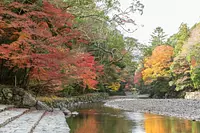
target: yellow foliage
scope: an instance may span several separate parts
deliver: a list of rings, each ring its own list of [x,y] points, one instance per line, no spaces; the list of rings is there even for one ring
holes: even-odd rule
[[[119,89],[120,85],[120,83],[116,82],[114,84],[114,82],[109,86],[107,87],[110,88],[115,91],[117,91]]]
[[[45,96],[41,97],[37,97],[36,99],[43,102],[47,103],[51,103],[56,100],[64,100],[65,98],[54,96],[50,96],[46,97]]]
[[[169,68],[172,62],[171,57],[172,59],[173,53],[173,47],[165,45],[160,45],[162,46],[158,46],[153,50],[152,55],[144,60],[144,70],[142,72],[143,80],[144,80],[146,84],[151,82],[158,77],[164,77],[169,76],[170,73]]]

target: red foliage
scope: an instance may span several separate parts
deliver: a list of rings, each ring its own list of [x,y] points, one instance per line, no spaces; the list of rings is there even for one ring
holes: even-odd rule
[[[140,85],[140,83],[142,79],[142,75],[141,71],[137,72],[136,72],[134,76],[134,84],[139,85]]]
[[[95,88],[95,87],[98,82],[96,81],[97,77],[103,73],[103,66],[97,65],[97,62],[96,62],[94,57],[91,54],[87,53],[78,53],[80,54],[76,55],[76,63],[73,65],[77,66],[78,70],[75,71],[75,75],[77,75],[77,79],[81,80],[83,83],[84,87],[88,86],[90,88]]]
[[[97,79],[97,69],[101,69],[102,72],[102,67],[96,66],[96,62],[94,61],[94,57],[89,54],[72,54],[69,49],[73,43],[73,45],[83,43],[87,43],[87,39],[81,38],[81,33],[74,29],[73,30],[74,17],[69,13],[63,11],[55,7],[44,0],[43,5],[40,9],[36,5],[24,4],[14,2],[7,6],[1,4],[0,6],[0,59],[6,60],[6,65],[11,68],[23,69],[28,68],[29,70],[29,78],[36,81],[52,81],[52,84],[56,80],[64,80],[68,79],[69,74],[74,74],[74,76],[80,78],[83,82],[85,86],[87,85],[92,88],[97,84],[96,77]],[[5,39],[1,42],[1,37]],[[60,71],[65,71],[64,73]],[[73,71],[70,70],[73,68]]]

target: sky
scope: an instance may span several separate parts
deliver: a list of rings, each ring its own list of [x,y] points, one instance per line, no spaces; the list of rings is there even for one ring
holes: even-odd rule
[[[139,25],[139,29],[133,33],[129,34],[126,31],[125,33],[122,29],[122,33],[126,36],[130,36],[135,38],[139,40],[139,42],[144,43],[148,43],[150,39],[150,36],[154,29],[159,26],[163,28],[165,33],[169,36],[170,36],[177,32],[179,27],[182,22],[187,23],[189,27],[193,26],[195,23],[200,22],[200,0],[140,0],[144,5],[145,6],[143,15],[141,16],[140,16],[136,14],[130,17],[136,21]],[[121,3],[122,8],[124,9],[129,6],[130,6],[131,0],[119,0]],[[140,25],[144,25],[144,27],[140,26]]]

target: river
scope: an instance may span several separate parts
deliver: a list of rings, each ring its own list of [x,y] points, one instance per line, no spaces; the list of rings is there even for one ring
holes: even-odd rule
[[[143,113],[139,113],[124,111],[107,107],[106,107],[101,103],[97,103],[95,104],[91,104],[83,105],[73,109],[71,110],[75,110],[79,112],[79,115],[70,117],[71,118],[67,118],[67,123],[69,124],[71,131],[70,133],[200,133],[200,122],[192,121],[170,117],[157,115],[153,114]]]

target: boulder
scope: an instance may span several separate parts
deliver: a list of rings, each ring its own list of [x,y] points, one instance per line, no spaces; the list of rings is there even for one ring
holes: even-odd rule
[[[37,101],[36,100],[32,95],[26,92],[23,97],[23,101],[22,102],[23,106],[28,107],[34,107],[35,106]]]
[[[45,110],[51,112],[53,112],[53,109],[51,108],[46,104],[40,101],[37,101],[36,104],[36,109],[39,110]]]
[[[24,96],[25,94],[25,93],[24,89],[20,88],[15,88],[15,91],[14,92],[20,96]]]
[[[67,109],[63,107],[62,109],[61,107],[61,109],[66,116],[71,116],[71,111],[70,111]]]

